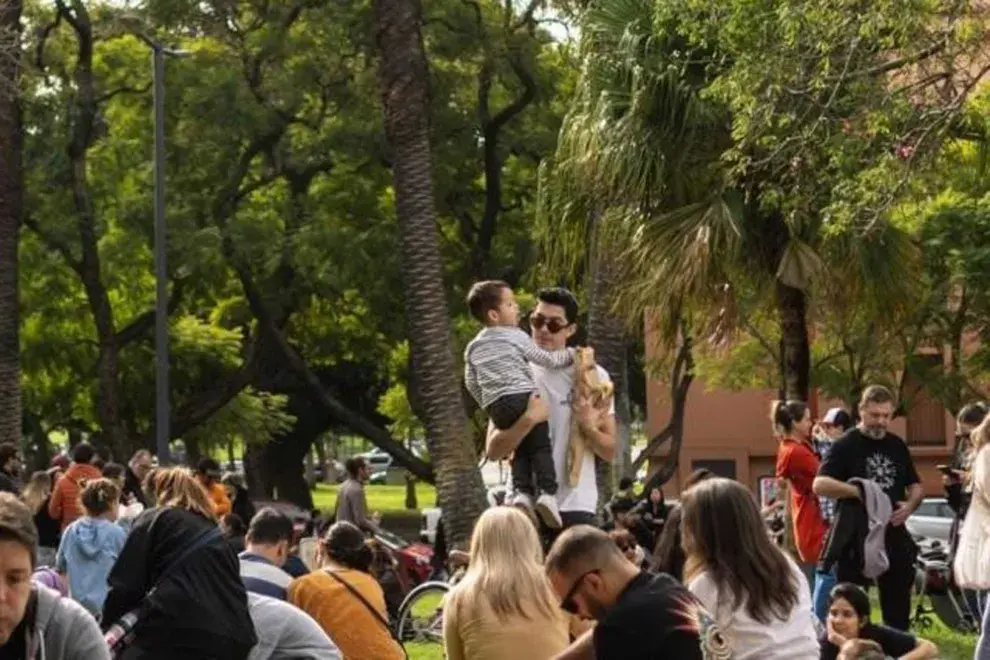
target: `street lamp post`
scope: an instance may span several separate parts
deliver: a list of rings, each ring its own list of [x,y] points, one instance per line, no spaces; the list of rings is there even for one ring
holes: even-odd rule
[[[156,445],[159,464],[166,465],[171,462],[169,451],[170,423],[168,319],[167,246],[167,235],[164,208],[165,178],[164,60],[165,54],[159,44],[152,46],[154,126],[154,240],[156,287],[155,338],[156,388]]]
[[[168,305],[167,234],[165,212],[165,110],[164,101],[165,89],[164,72],[166,55],[186,55],[186,51],[168,49],[147,37],[142,38],[152,49],[154,137],[154,241],[156,288],[155,327],[156,403],[156,448],[159,464],[164,465],[171,463],[169,447],[170,432]]]

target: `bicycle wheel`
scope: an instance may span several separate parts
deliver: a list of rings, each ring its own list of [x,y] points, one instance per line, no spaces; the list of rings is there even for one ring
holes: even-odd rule
[[[443,600],[452,587],[446,582],[426,582],[416,587],[408,593],[399,608],[397,627],[397,635],[402,642],[443,644]]]

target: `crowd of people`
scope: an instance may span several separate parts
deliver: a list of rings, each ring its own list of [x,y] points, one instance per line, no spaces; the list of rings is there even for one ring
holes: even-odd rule
[[[518,311],[511,290],[499,282],[478,288],[472,310],[487,327],[467,357],[471,390],[492,415],[485,448],[489,459],[512,458],[515,496],[486,510],[473,528],[464,575],[442,603],[444,648],[450,660],[586,659],[781,660],[866,660],[890,657],[923,660],[939,656],[933,643],[908,633],[916,546],[903,525],[922,497],[919,479],[905,443],[887,429],[894,407],[893,395],[881,386],[866,389],[855,416],[836,408],[817,421],[803,402],[775,402],[770,417],[779,443],[775,478],[788,499],[793,550],[778,541],[754,495],[742,484],[699,469],[683,483],[677,505],[669,507],[659,486],[638,495],[628,479],[599,513],[596,458],[611,462],[616,449],[614,407],[577,397],[567,342],[576,333],[577,300],[563,288],[542,290],[529,321],[531,336],[509,331]],[[341,486],[333,518],[304,549],[292,520],[272,507],[255,510],[243,483],[206,458],[193,469],[154,466],[150,453],[139,450],[126,465],[115,464],[84,441],[21,484],[23,460],[15,446],[0,447],[0,500],[0,659],[200,658],[261,660],[267,658],[390,660],[406,657],[393,625],[387,564],[368,537],[380,530],[381,519],[369,513],[364,488],[369,472],[360,457],[347,461],[348,480]],[[945,473],[948,498],[960,516],[953,544],[955,577],[985,619],[976,658],[986,658],[990,564],[985,557],[990,509],[990,426],[984,406],[969,406],[960,413],[958,451]],[[868,588],[878,588],[883,624],[872,623]],[[577,432],[590,450],[575,460],[567,447]]]
[[[255,512],[241,481],[228,475],[222,478],[215,460],[203,459],[195,471],[182,467],[155,468],[148,452],[138,451],[126,467],[104,462],[88,443],[75,445],[68,464],[57,456],[51,469],[31,475],[20,490],[22,460],[15,446],[0,444],[0,487],[7,489],[0,496],[0,657],[37,660],[160,659],[188,658],[244,660],[289,659],[335,660],[340,658],[403,659],[403,647],[392,637],[383,591],[373,574],[374,551],[361,528],[339,519],[320,537],[309,567],[298,555],[298,533],[293,520],[270,506]],[[249,521],[240,541],[228,532],[243,516]],[[360,479],[358,461],[351,461],[352,479]]]

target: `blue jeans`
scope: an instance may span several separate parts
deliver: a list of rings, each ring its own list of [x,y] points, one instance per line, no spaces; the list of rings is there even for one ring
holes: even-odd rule
[[[835,571],[835,567],[829,572],[825,572],[817,571],[815,575],[814,587],[812,597],[814,613],[823,624],[826,623],[829,606],[829,599],[830,593],[837,582]]]

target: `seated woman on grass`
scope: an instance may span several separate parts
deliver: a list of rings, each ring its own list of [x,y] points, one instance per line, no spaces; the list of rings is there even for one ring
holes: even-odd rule
[[[821,641],[821,660],[836,660],[840,655],[839,651],[848,642],[855,639],[870,640],[879,644],[885,656],[905,660],[930,660],[938,657],[938,649],[933,643],[898,630],[869,622],[871,606],[866,591],[851,583],[841,583],[832,589],[830,596],[827,623],[827,639]]]

